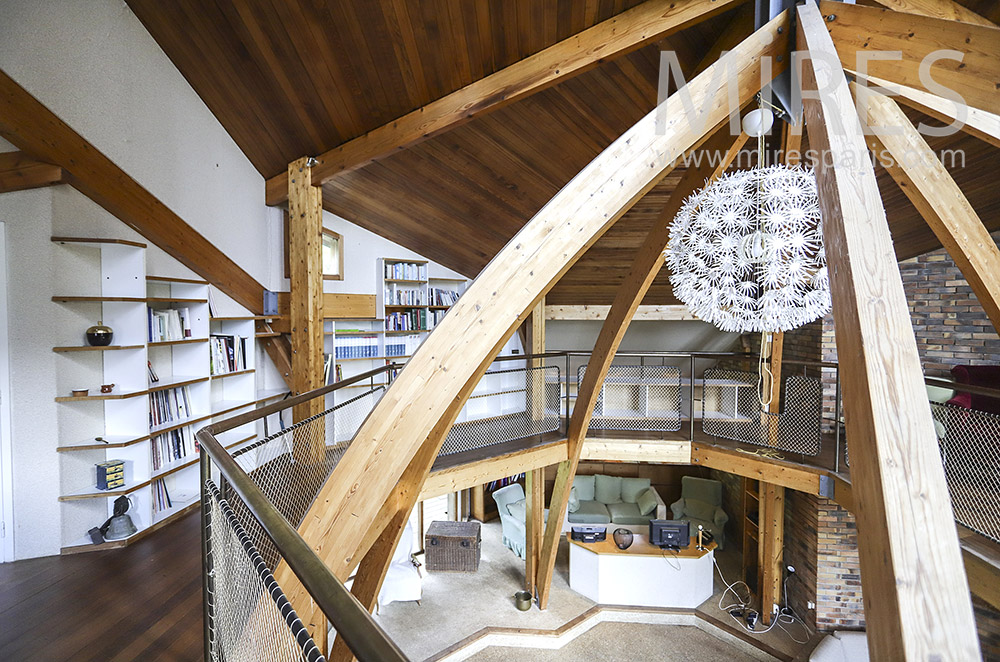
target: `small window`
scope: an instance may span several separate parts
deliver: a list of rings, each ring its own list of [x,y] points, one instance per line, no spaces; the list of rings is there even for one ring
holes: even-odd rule
[[[343,280],[343,239],[341,235],[324,227],[323,231],[322,260],[324,280]],[[284,263],[285,277],[290,279],[290,264],[289,259],[290,249],[289,218],[286,210],[284,217],[285,250]]]

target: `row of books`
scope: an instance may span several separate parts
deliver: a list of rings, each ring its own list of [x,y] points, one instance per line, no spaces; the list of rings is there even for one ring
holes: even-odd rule
[[[387,284],[384,288],[384,293],[385,305],[426,305],[426,294],[423,288],[404,287],[393,284]]]
[[[448,311],[446,310],[430,310],[428,320],[428,328],[431,329],[435,328],[440,322]]]
[[[355,336],[338,337],[336,340],[335,354],[337,359],[370,358],[379,356],[378,336],[374,335],[372,336]]]
[[[384,262],[384,278],[388,279],[405,280],[427,280],[427,265],[418,263],[396,262]]]
[[[191,406],[188,386],[183,386],[154,392],[148,394],[150,426],[156,426],[184,419],[191,415]]]
[[[409,311],[389,313],[386,314],[385,319],[386,330],[391,331],[427,330],[427,309],[415,309]]]
[[[430,288],[430,295],[431,305],[438,306],[450,306],[455,304],[458,300],[460,294],[456,291],[437,288]]]
[[[423,336],[417,334],[409,336],[396,336],[386,339],[385,349],[387,358],[403,356],[411,356],[423,340]]]
[[[171,462],[186,458],[199,450],[191,426],[186,426],[157,436],[152,439],[152,467],[154,471]]]
[[[153,481],[153,508],[154,512],[161,512],[170,509],[173,505],[165,481],[161,479]]]
[[[147,307],[148,319],[148,342],[158,342],[182,340],[192,336],[192,330],[190,320],[190,313],[188,308],[168,309],[155,309]]]
[[[247,349],[248,337],[220,334],[210,334],[210,370],[212,375],[218,375],[241,371],[247,369]]]

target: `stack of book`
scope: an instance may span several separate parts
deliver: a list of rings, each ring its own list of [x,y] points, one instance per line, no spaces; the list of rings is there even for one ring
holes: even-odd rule
[[[154,512],[161,512],[171,508],[172,504],[166,484],[164,480],[160,479],[153,482],[153,508]]]
[[[394,337],[386,339],[386,358],[406,356],[411,356],[416,350],[422,341],[422,336],[416,334],[412,335]]]
[[[191,415],[190,398],[187,385],[153,392],[148,395],[150,426],[157,426],[185,419]]]
[[[241,371],[247,369],[246,349],[248,337],[220,334],[211,334],[210,339],[210,372],[214,375],[218,375]]]
[[[436,288],[430,288],[431,300],[431,305],[438,306],[450,306],[455,304],[460,296],[458,292],[451,290],[447,290]]]
[[[410,305],[417,306],[426,304],[425,293],[422,288],[404,287],[393,284],[387,284],[384,290],[384,294],[386,305],[406,306]]]
[[[324,364],[325,384],[332,384],[341,381],[343,377],[342,373],[342,369],[339,364],[335,364],[333,355],[329,354],[324,354]]]
[[[337,359],[372,358],[379,356],[378,335],[372,335],[370,336],[346,336],[337,338],[335,353]]]
[[[147,308],[148,318],[148,332],[149,342],[179,341],[192,336],[190,320],[189,308],[167,309],[159,309]]]
[[[384,278],[398,280],[426,280],[427,276],[427,264],[399,262],[395,263],[386,262],[384,266]]]
[[[385,317],[386,330],[395,331],[427,330],[427,309],[416,309],[410,311],[391,313],[387,313]]]
[[[198,452],[197,444],[190,425],[157,436],[152,439],[152,467],[154,471],[158,470],[168,463],[186,458],[192,454]]]

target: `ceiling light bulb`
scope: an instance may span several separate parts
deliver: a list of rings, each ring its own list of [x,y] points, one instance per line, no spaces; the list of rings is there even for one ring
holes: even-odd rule
[[[771,110],[767,109],[756,109],[751,111],[743,118],[742,123],[743,130],[749,137],[759,137],[768,133],[772,128],[774,121],[774,116]]]

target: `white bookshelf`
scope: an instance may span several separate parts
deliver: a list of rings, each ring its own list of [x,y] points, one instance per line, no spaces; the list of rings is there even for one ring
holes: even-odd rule
[[[55,350],[59,364],[57,387],[61,489],[60,503],[64,511],[63,553],[122,547],[194,508],[199,498],[199,456],[194,439],[195,431],[208,423],[251,409],[257,401],[255,374],[256,351],[254,317],[210,319],[208,283],[197,279],[163,277],[145,274],[145,244],[105,239],[54,238],[56,273],[65,280],[59,296],[52,297],[61,310],[59,328],[64,329]],[[131,501],[129,513],[138,530],[132,537],[93,546],[86,531],[103,523],[112,513],[114,500],[124,493]],[[245,338],[245,360],[239,368],[215,372],[209,362],[213,333]],[[125,461],[125,485],[107,492],[96,489],[96,463],[109,460]],[[100,320],[114,330],[112,345],[105,348],[88,347],[83,330]],[[174,310],[185,322],[164,337],[152,331],[153,314],[172,315]],[[227,433],[223,444],[233,448],[257,438],[255,430],[250,426]],[[171,503],[157,500],[157,490],[165,485]],[[71,389],[88,388],[87,396],[72,396]],[[115,384],[110,393],[101,394],[100,384]],[[151,377],[147,366],[152,365],[157,380]]]

